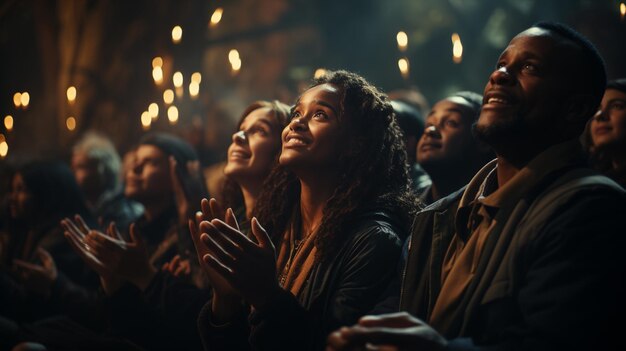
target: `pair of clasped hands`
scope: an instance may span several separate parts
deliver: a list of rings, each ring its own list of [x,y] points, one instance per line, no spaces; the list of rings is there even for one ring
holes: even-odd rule
[[[279,288],[276,279],[275,248],[267,233],[254,217],[251,221],[251,229],[254,240],[242,233],[232,209],[223,210],[215,199],[201,199],[201,211],[197,212],[194,219],[188,221],[189,228],[196,250],[197,256],[208,277],[215,294],[223,298],[237,296],[258,308]],[[156,273],[156,269],[150,264],[144,241],[133,223],[130,228],[130,240],[124,240],[112,222],[105,233],[89,228],[79,215],[72,220],[66,217],[61,223],[65,231],[65,236],[73,248],[88,265],[99,274],[105,292],[113,293],[125,279],[143,290],[147,287]],[[161,268],[175,275],[189,274],[189,263],[177,256]]]

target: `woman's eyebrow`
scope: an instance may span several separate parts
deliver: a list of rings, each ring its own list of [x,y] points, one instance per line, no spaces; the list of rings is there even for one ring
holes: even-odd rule
[[[338,114],[334,106],[331,104],[322,100],[313,100],[313,103],[315,103],[323,106],[328,108],[329,109],[336,115],[338,115]]]

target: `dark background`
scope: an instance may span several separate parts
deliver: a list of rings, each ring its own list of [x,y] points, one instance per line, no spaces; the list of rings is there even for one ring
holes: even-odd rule
[[[352,70],[360,73],[386,91],[411,88],[419,90],[430,104],[459,89],[481,92],[499,54],[513,36],[539,20],[554,20],[566,23],[588,36],[597,46],[606,60],[609,78],[626,77],[626,20],[620,17],[620,1],[610,0],[484,0],[317,0],[239,0],[223,1],[189,0],[172,1],[124,0],[2,0],[0,4],[0,119],[9,114],[14,117],[14,128],[9,132],[1,122],[0,129],[10,147],[3,162],[39,157],[67,159],[71,146],[86,130],[96,129],[111,137],[120,151],[125,153],[145,132],[139,118],[153,101],[159,104],[159,115],[149,129],[170,131],[186,138],[198,148],[206,165],[222,159],[236,120],[247,105],[257,99],[279,99],[290,104],[319,68]],[[162,96],[163,90],[172,87],[172,73],[183,72],[185,93],[173,103],[179,108],[179,120],[174,126],[168,122]],[[165,82],[157,86],[152,78],[152,59],[157,56],[164,58]],[[464,48],[462,60],[458,65],[452,58],[451,33],[459,33]],[[194,100],[189,97],[188,86],[192,72],[201,72],[200,96]],[[232,48],[239,51],[243,66],[236,76],[232,74],[227,54]],[[13,105],[13,94],[28,91],[31,98],[27,110]],[[407,52],[399,52],[395,35],[401,30],[409,35]],[[405,80],[399,72],[397,60],[406,56],[410,61],[410,75]],[[171,31],[176,24],[183,28],[182,42],[172,44]],[[72,106],[67,101],[66,88],[77,86],[78,98]],[[217,8],[223,8],[222,20],[213,27],[209,26],[210,17]],[[66,118],[76,117],[77,127],[72,132],[66,128]]]

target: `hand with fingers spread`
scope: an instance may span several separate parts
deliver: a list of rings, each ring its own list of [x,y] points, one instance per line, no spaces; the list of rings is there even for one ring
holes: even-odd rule
[[[113,274],[127,280],[141,289],[144,290],[156,274],[156,270],[150,262],[145,244],[141,236],[138,232],[135,224],[131,224],[130,231],[130,241],[126,242],[122,240],[111,240],[112,233],[118,232],[114,225],[110,225],[108,230],[110,234],[108,237],[94,231],[89,232],[84,239],[84,243],[90,248],[90,252]]]
[[[401,312],[377,316],[366,316],[360,319],[357,325],[350,327],[343,327],[329,335],[326,351],[376,350],[382,351],[393,350],[415,350],[438,351],[445,350],[447,345],[446,339],[424,322],[405,312]]]
[[[162,269],[163,271],[167,271],[175,277],[190,276],[191,272],[191,267],[189,259],[182,259],[180,255],[176,255],[172,260],[163,264]]]
[[[257,218],[252,218],[251,225],[251,230],[257,242],[250,239],[235,226],[218,219],[201,222],[200,227],[201,234],[200,239],[209,251],[202,258],[207,265],[229,283],[238,294],[255,308],[261,310],[272,298],[280,288],[276,278],[276,265],[275,248],[267,233],[258,222]],[[232,210],[228,209],[228,212],[236,224]]]
[[[39,247],[36,252],[37,256],[41,263],[41,265],[36,264],[17,259],[13,260],[19,278],[26,290],[43,295],[47,297],[51,292],[51,288],[54,282],[56,281],[58,274],[55,262],[51,255],[43,248]]]
[[[117,230],[114,223],[111,223],[106,234],[90,229],[85,223],[81,216],[76,215],[74,221],[68,218],[62,219],[61,224],[65,231],[64,235],[74,250],[90,268],[100,275],[102,285],[105,291],[110,294],[118,289],[122,283],[121,277],[116,276],[112,270],[103,263],[98,257],[94,255],[93,248],[84,241],[88,235],[99,236],[116,244],[124,246],[126,244]]]

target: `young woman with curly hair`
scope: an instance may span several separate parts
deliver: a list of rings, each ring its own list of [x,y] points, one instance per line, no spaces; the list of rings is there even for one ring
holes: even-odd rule
[[[199,323],[205,349],[312,350],[323,349],[327,334],[335,328],[356,321],[379,301],[395,272],[408,219],[416,205],[410,186],[403,141],[388,98],[360,76],[344,71],[336,71],[316,80],[298,99],[292,110],[292,120],[282,133],[283,144],[278,167],[272,171],[258,200],[250,225],[253,241],[239,230],[231,210],[223,221],[217,218],[200,222],[196,248],[214,289],[213,297],[200,314]],[[205,217],[211,217],[210,211],[205,200],[203,210]]]

